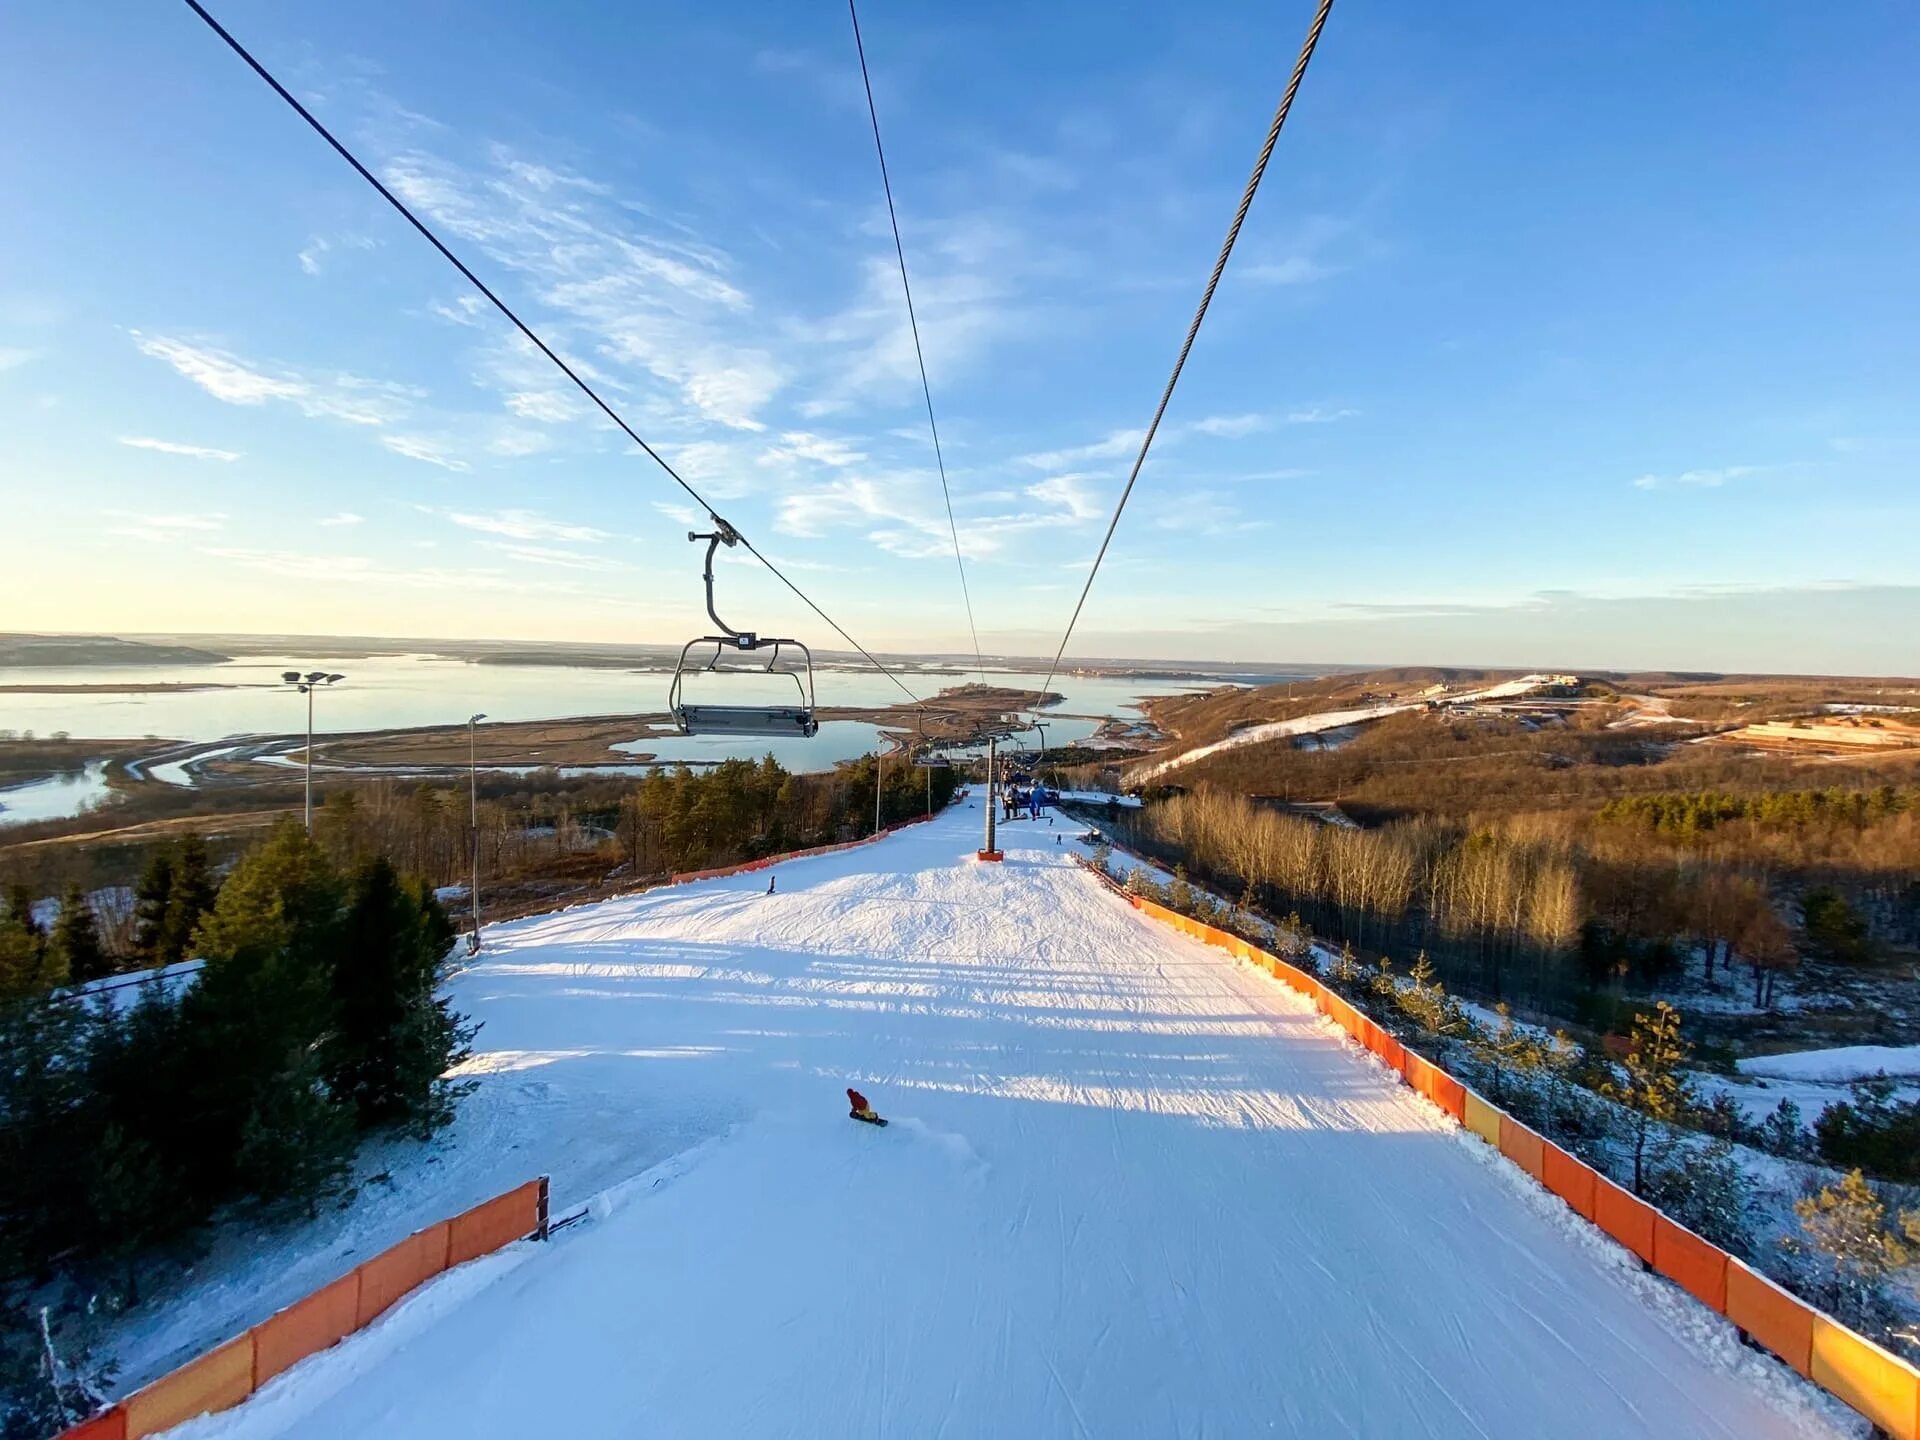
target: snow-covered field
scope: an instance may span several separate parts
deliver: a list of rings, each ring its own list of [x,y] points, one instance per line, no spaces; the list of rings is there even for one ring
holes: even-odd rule
[[[1800,1436],[1855,1434],[1841,1411],[1618,1251],[1399,1084],[1288,990],[1144,919],[1070,862],[1064,823],[1003,826],[1004,865],[977,864],[979,800],[874,846],[780,866],[776,895],[758,874],[676,887],[501,926],[454,990],[479,1019],[477,1131],[436,1158],[458,1174],[463,1145],[513,1145],[516,1171],[554,1170],[556,1215],[603,1189],[583,1223],[452,1272],[343,1345],[303,1363],[237,1411],[188,1424],[178,1437],[842,1436]],[[664,1158],[634,1117],[687,1116],[677,1153]],[[861,1088],[893,1125],[878,1130],[846,1120],[843,1086]]]
[[[1739,1060],[1736,1067],[1745,1074],[1778,1079],[1829,1082],[1847,1082],[1871,1077],[1883,1071],[1890,1077],[1920,1077],[1920,1047],[1852,1046],[1753,1057]]]

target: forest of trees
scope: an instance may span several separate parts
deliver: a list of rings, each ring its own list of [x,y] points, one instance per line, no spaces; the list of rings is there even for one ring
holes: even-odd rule
[[[59,1393],[47,1372],[36,1305],[110,1313],[138,1303],[153,1267],[179,1262],[202,1223],[237,1205],[272,1214],[311,1215],[343,1193],[358,1141],[374,1131],[396,1129],[423,1136],[449,1121],[460,1087],[447,1073],[465,1057],[472,1030],[436,992],[454,933],[428,887],[371,853],[343,866],[289,822],[215,880],[196,841],[161,852],[141,884],[138,941],[153,964],[191,955],[202,968],[103,993],[52,989],[83,978],[85,897],[68,896],[51,931],[42,931],[17,891],[0,922],[0,947],[38,956],[33,987],[14,982],[0,1005],[0,1356],[0,1435],[42,1435],[60,1427],[81,1397]]]
[[[1898,792],[1789,792],[1765,797],[1653,796],[1620,802],[1597,816],[1516,814],[1465,822],[1421,816],[1366,829],[1328,825],[1221,791],[1204,789],[1163,800],[1109,822],[1145,852],[1278,913],[1297,912],[1319,933],[1364,949],[1429,953],[1448,982],[1490,999],[1509,998],[1572,1014],[1581,997],[1631,979],[1651,982],[1674,970],[1689,947],[1702,957],[1707,979],[1739,969],[1760,1006],[1770,1003],[1778,977],[1806,958],[1853,965],[1874,957],[1874,917],[1890,939],[1908,936],[1920,909],[1920,835],[1913,806]],[[1808,884],[1808,876],[1832,877],[1830,858],[1850,835],[1852,851],[1875,858],[1836,882]],[[1803,849],[1791,852],[1777,837],[1784,831],[1801,836]]]

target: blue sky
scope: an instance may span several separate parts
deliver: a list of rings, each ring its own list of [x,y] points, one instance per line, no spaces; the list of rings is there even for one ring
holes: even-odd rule
[[[1920,146],[1920,13],[1904,2],[1837,6],[1378,4],[1339,5],[1075,641],[1078,655],[1914,672],[1920,617]],[[705,629],[685,497],[582,402],[180,5],[106,0],[11,10],[1,51],[0,489],[9,539],[0,610],[9,629],[236,630],[667,641]],[[215,11],[561,349],[585,363],[635,426],[869,646],[964,649],[966,634],[847,21],[836,6],[226,0]],[[863,18],[984,646],[1050,654],[1171,361],[1312,7],[869,4]],[[734,622],[828,640],[764,573],[736,564],[721,579]]]

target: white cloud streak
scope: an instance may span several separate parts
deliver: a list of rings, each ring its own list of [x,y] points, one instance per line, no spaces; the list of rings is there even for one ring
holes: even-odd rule
[[[119,443],[124,446],[183,457],[224,462],[232,462],[242,458],[240,452],[217,448],[176,442],[150,437],[123,436],[119,438]]]

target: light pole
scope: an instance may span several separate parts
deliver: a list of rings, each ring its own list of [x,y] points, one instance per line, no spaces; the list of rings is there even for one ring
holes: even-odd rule
[[[470,823],[469,835],[471,868],[470,887],[472,930],[469,942],[469,955],[477,955],[481,947],[481,926],[478,878],[477,769],[475,754],[475,726],[486,718],[485,713],[472,715],[468,720],[469,736]]]
[[[306,746],[303,756],[305,779],[304,824],[306,831],[310,836],[312,827],[312,755],[314,718],[313,697],[314,691],[324,685],[329,686],[345,678],[343,674],[316,671],[303,673],[296,671],[282,672],[282,681],[307,697],[307,725]]]

